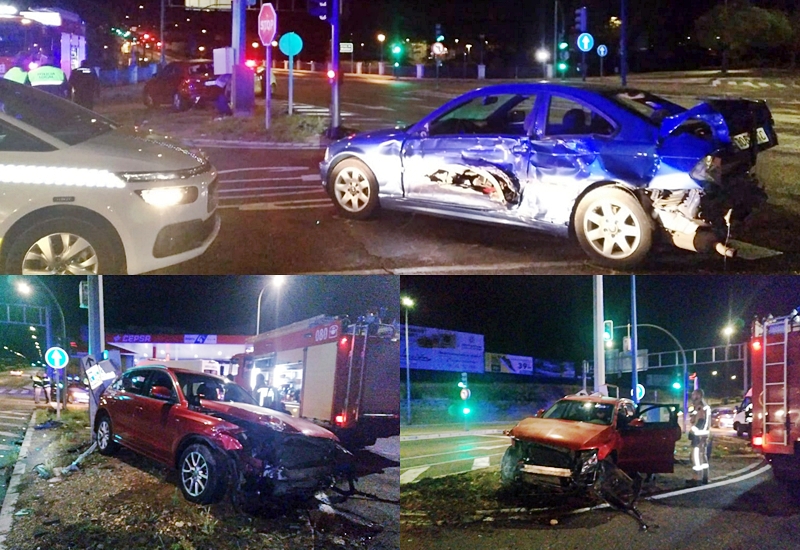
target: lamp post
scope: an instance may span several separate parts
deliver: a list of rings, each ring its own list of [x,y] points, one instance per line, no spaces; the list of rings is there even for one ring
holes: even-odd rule
[[[541,48],[535,53],[536,60],[542,64],[543,72],[543,78],[547,78],[547,74],[546,63],[549,58],[549,53],[545,48]]]
[[[260,327],[261,305],[263,295],[265,291],[268,287],[264,286],[260,292],[258,297],[257,308],[256,330],[255,334],[258,335],[260,332]],[[278,288],[282,287],[285,281],[286,276],[280,275],[273,276],[271,281],[273,287]]]
[[[415,304],[414,300],[407,296],[403,296],[401,299],[401,304],[404,309],[405,307],[405,333],[406,367],[407,402],[407,423],[411,425],[411,402],[410,379],[410,360],[409,341],[408,318],[408,312]]]

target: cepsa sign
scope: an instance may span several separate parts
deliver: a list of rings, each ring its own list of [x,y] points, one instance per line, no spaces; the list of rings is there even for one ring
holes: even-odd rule
[[[277,14],[271,2],[266,4],[262,4],[258,19],[258,33],[263,46],[269,46],[273,40],[277,31]]]

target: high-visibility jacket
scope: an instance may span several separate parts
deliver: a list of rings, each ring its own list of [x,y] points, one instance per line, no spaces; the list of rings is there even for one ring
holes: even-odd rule
[[[28,74],[28,78],[32,87],[48,85],[52,86],[65,84],[67,80],[65,73],[58,67],[44,65],[31,70]]]
[[[5,73],[4,78],[21,84],[25,84],[28,79],[28,73],[21,68],[15,66],[10,69]]]
[[[704,403],[702,407],[704,414],[704,418],[700,419],[700,417],[691,428],[690,432],[696,436],[705,436],[709,435],[711,409],[708,405]]]

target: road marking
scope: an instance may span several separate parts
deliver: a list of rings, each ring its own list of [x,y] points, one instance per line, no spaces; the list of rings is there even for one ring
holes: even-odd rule
[[[16,448],[18,447],[4,445],[0,444],[0,451],[9,451]]]
[[[323,193],[318,193],[314,191],[307,191],[287,192],[272,193],[259,193],[255,194],[220,197],[220,200],[252,199],[258,198],[279,197],[286,197],[296,195],[308,195],[309,193],[320,194],[325,194]],[[239,191],[246,191],[244,190],[236,190]]]
[[[516,270],[534,269],[538,270],[571,267],[586,267],[586,261],[547,262],[511,262],[481,265],[477,264],[467,265],[424,266],[418,267],[392,268],[311,272],[304,273],[304,275],[383,275],[389,274],[398,275],[423,275],[446,274],[469,274],[488,273],[493,274]]]
[[[252,178],[245,179],[227,180],[220,180],[220,183],[226,184],[229,183],[236,183],[259,182],[282,181],[302,180],[304,176],[298,175],[292,175],[294,176],[276,177]],[[316,180],[321,177],[318,175],[311,174],[314,178]],[[307,177],[308,175],[304,175]]]
[[[648,500],[657,500],[699,491],[713,488],[720,487],[748,479],[756,476],[769,470],[772,466],[766,465],[756,470],[740,477],[728,479],[723,481],[715,482],[695,487],[683,489],[671,492],[648,497]]]
[[[217,170],[218,175],[219,174],[236,173],[240,172],[261,171],[265,171],[280,172],[287,171],[306,170],[310,169],[306,166],[285,166],[281,167],[269,166],[264,167],[253,167],[229,169],[221,170]]]
[[[490,457],[480,457],[473,460],[472,470],[482,469],[490,467]]]
[[[259,203],[247,204],[238,206],[239,209],[244,211],[271,210],[286,210],[312,208],[333,208],[333,205],[329,199],[311,199],[307,200],[289,201],[270,203]],[[225,208],[225,206],[220,206],[220,208]]]
[[[230,193],[240,191],[253,191],[257,190],[276,191],[294,191],[300,189],[316,190],[324,192],[324,191],[321,185],[293,185],[291,186],[274,186],[253,188],[249,187],[240,187],[228,189],[220,189],[219,193]]]
[[[8,432],[0,431],[0,436],[5,437],[10,437],[15,438],[19,436],[19,434],[17,433]]]
[[[502,434],[503,429],[498,429],[496,430],[487,430],[486,433],[458,432],[452,432],[433,434],[405,435],[401,433],[400,440],[401,442],[408,441],[413,441],[448,438],[469,437],[478,437],[499,438],[504,439],[508,437],[504,435],[493,435],[496,434]]]
[[[429,467],[452,463],[469,461],[474,460],[474,457],[466,457],[468,458],[456,459],[439,462],[417,466],[415,467],[423,467],[421,466]],[[501,456],[505,453],[495,453],[488,455],[488,457],[497,456]],[[405,458],[406,461],[413,460],[413,458]],[[462,472],[453,472],[453,474],[460,473]],[[401,467],[401,472],[403,469]]]
[[[0,422],[0,426],[4,426],[17,428],[21,426],[20,424],[13,424],[4,422]]]
[[[394,112],[396,109],[390,107],[382,106],[376,106],[354,103],[344,102],[341,104],[362,108],[373,110],[390,111]]]
[[[506,444],[488,447],[479,447],[467,448],[438,453],[405,457],[405,460],[409,460],[426,458],[449,455],[459,453],[469,452],[479,450],[492,450],[500,448],[507,448],[509,445],[508,441]],[[468,460],[467,458],[462,460]]]
[[[401,484],[413,482],[419,476],[427,470],[428,470],[428,467],[420,467],[411,469],[405,472],[400,475],[400,482]]]

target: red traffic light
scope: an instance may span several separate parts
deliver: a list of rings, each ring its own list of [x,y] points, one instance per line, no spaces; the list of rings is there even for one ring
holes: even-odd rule
[[[331,69],[327,71],[327,76],[330,81],[334,80],[336,76],[336,72]]]

